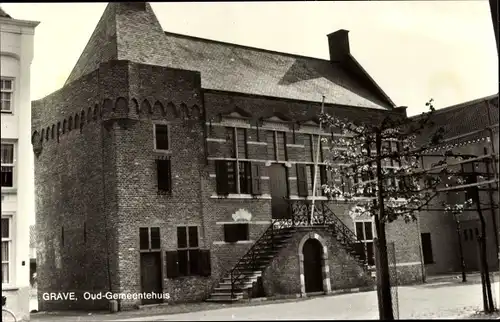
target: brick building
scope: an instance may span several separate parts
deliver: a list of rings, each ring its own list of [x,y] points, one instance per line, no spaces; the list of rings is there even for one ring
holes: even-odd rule
[[[498,207],[498,186],[494,182],[479,187],[479,202],[476,202],[462,214],[455,217],[453,214],[444,212],[441,202],[452,204],[465,202],[466,198],[466,189],[456,189],[441,193],[427,210],[420,213],[419,218],[422,241],[424,263],[427,274],[435,274],[461,271],[461,253],[463,257],[466,272],[479,271],[478,250],[477,236],[481,234],[481,229],[478,205],[484,218],[486,228],[487,256],[490,269],[498,269],[498,228],[500,223]],[[434,119],[435,127],[440,126],[445,130],[443,143],[429,151],[428,154],[439,155],[448,151],[475,159],[499,151],[498,136],[499,115],[497,94],[437,110]],[[470,175],[474,169],[479,175],[477,182],[494,180],[494,169],[490,158],[485,158],[452,167],[456,170],[460,170]],[[432,157],[425,157],[423,166],[429,170],[435,162],[442,158]],[[456,163],[460,160],[450,159],[449,164]],[[467,198],[474,196],[471,190]],[[420,139],[425,139],[427,135],[423,135]],[[491,127],[492,133],[487,129]]]
[[[324,94],[326,112],[356,120],[368,122],[389,114],[401,115],[405,109],[398,109],[350,54],[347,31],[340,30],[328,35],[329,60],[293,55],[164,32],[148,3],[110,3],[63,88],[33,103],[32,137],[35,160],[38,289],[40,310],[102,308],[108,305],[106,300],[45,301],[40,297],[43,292],[75,291],[80,299],[84,292],[110,291],[116,293],[169,292],[171,302],[229,299],[231,282],[240,286],[235,297],[322,292],[373,285],[373,279],[367,266],[373,264],[372,244],[374,228],[370,218],[354,220],[349,214],[352,204],[343,201],[327,202],[326,197],[318,196],[317,210],[327,221],[313,227],[285,227],[282,219],[308,205],[312,192],[313,138],[335,135],[335,129],[319,129],[317,117]],[[418,225],[396,222],[387,226],[388,239],[395,242],[400,282],[420,282],[423,276]],[[158,300],[126,299],[119,301],[122,309]],[[366,246],[368,253],[358,251],[359,244]]]

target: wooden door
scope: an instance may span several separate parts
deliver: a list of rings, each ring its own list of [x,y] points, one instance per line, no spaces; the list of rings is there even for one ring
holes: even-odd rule
[[[303,251],[304,261],[303,260],[304,269],[305,289],[306,293],[317,292],[324,291],[323,286],[322,259],[323,248],[321,244],[318,240],[314,239],[308,239],[305,243],[303,247]]]
[[[155,293],[159,294],[162,293],[163,289],[162,283],[161,254],[160,252],[146,252],[141,254],[141,291],[145,293]],[[160,294],[156,299],[143,299],[141,304],[151,304],[162,303],[163,301]]]
[[[288,197],[287,169],[283,165],[279,164],[274,164],[270,166],[269,171],[271,191],[272,217],[274,219],[278,219],[289,218],[290,216],[288,208],[288,203],[284,197]]]
[[[477,239],[480,233],[479,221],[472,221],[468,222],[463,222],[461,226],[461,232],[463,255],[465,266],[467,271],[479,271],[480,268],[479,263],[479,247]]]

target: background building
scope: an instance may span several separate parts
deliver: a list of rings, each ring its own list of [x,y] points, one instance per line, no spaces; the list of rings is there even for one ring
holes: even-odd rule
[[[11,17],[0,8],[0,52],[1,132],[1,162],[2,224],[2,295],[7,296],[7,306],[21,318],[29,317],[30,264],[29,245],[29,219],[34,212],[34,194],[33,153],[31,143],[31,134],[30,68],[33,57],[33,44],[34,30],[39,22],[19,20]]]
[[[441,192],[439,196],[427,210],[420,213],[419,218],[425,267],[427,274],[436,274],[461,271],[461,256],[463,257],[466,272],[479,271],[478,243],[477,238],[481,233],[481,229],[478,206],[485,220],[486,227],[487,257],[490,271],[498,269],[498,232],[500,222],[498,204],[498,184],[493,183],[479,187],[479,200],[461,214],[456,216],[443,210],[442,201],[450,204],[463,203],[467,199],[473,196],[473,191],[457,187],[447,192]],[[441,155],[447,151],[462,155],[476,158],[494,153],[498,155],[499,149],[498,137],[499,123],[498,94],[471,101],[437,110],[433,119],[435,124],[433,131],[441,126],[445,130],[443,143],[428,151],[427,155]],[[478,174],[477,182],[494,180],[495,171],[494,164],[498,174],[498,161],[494,163],[490,156],[472,163],[466,163],[449,168],[471,175],[474,169]],[[434,163],[443,158],[429,156],[424,158],[423,166],[428,169],[432,168]],[[449,158],[449,164],[456,164],[459,160]],[[427,135],[423,135],[419,140],[425,140]]]

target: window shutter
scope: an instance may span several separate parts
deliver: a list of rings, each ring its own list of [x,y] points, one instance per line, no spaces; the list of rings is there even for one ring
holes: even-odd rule
[[[304,164],[297,164],[297,181],[298,195],[301,196],[306,196],[308,195],[307,174],[307,166]]]
[[[224,241],[226,242],[233,243],[237,241],[238,240],[234,224],[225,224],[224,227]]]
[[[261,167],[259,163],[252,163],[251,166],[251,190],[253,195],[257,195],[262,194],[261,179]]]
[[[327,184],[328,182],[327,170],[325,165],[319,165],[320,183],[320,185]]]
[[[178,263],[178,256],[177,251],[168,251],[167,250],[166,255],[167,279],[168,278],[175,278],[179,276]]]
[[[217,194],[222,195],[226,195],[229,193],[228,188],[228,173],[227,162],[223,160],[216,160],[215,163],[216,172],[216,176]]]
[[[210,250],[200,250],[199,254],[200,258],[199,262],[201,262],[199,266],[200,270],[199,275],[206,277],[212,276],[211,275],[211,263]]]

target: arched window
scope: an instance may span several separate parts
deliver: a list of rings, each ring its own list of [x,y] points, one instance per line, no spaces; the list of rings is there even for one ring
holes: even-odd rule
[[[53,124],[51,128],[51,139],[54,139],[55,135],[55,125]]]
[[[92,108],[90,107],[88,108],[87,119],[87,123],[91,122],[92,116]]]
[[[43,141],[44,137],[45,131],[43,128],[41,131],[41,137],[40,141]]]
[[[47,127],[46,132],[46,137],[45,138],[47,142],[49,140],[50,128],[50,127]]]
[[[75,125],[74,123],[74,129],[78,129],[80,127],[79,120],[79,115],[77,114],[75,114],[74,121]]]
[[[96,104],[94,108],[93,114],[93,118],[95,121],[98,117],[98,105]]]
[[[68,132],[72,130],[73,122],[72,116],[70,116],[68,120]]]

